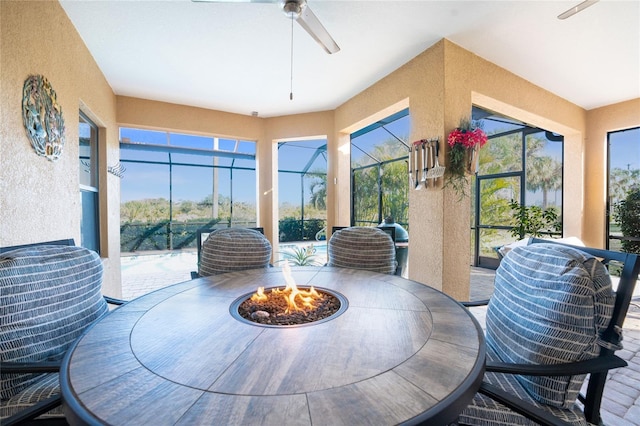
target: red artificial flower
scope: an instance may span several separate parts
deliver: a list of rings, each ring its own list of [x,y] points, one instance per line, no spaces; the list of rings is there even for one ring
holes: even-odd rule
[[[463,130],[456,128],[449,134],[448,139],[448,144],[452,147],[457,144],[461,145],[466,148],[472,148],[476,146],[481,147],[487,142],[487,136],[483,130],[479,128],[476,128],[472,130]]]

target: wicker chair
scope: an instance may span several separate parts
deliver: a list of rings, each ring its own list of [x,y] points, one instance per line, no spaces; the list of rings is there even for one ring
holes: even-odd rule
[[[272,248],[268,239],[258,230],[246,228],[225,228],[212,231],[202,245],[201,257],[198,267],[198,275],[202,277],[228,272],[268,267],[272,253]]]
[[[389,274],[395,274],[397,267],[395,245],[390,235],[380,228],[368,227],[350,227],[336,230],[332,235],[328,245],[329,266],[359,269]]]
[[[89,325],[109,311],[107,302],[101,294],[103,270],[101,259],[96,253],[85,248],[72,246],[74,240],[61,240],[56,242],[14,247],[9,250],[0,250],[0,327],[0,363],[1,379],[0,424],[13,425],[36,419],[41,422],[66,424],[62,411],[58,375],[61,361],[67,350]],[[117,299],[110,299],[113,303],[122,304]]]
[[[626,366],[626,362],[613,353],[621,347],[621,331],[640,269],[640,259],[637,255],[590,248],[563,245],[541,240],[532,240],[531,245],[516,247],[506,255],[496,273],[494,293],[489,302],[486,319],[486,372],[479,392],[469,406],[461,413],[458,423],[465,425],[581,425],[601,423],[600,407],[608,370]],[[614,293],[607,267],[621,268],[620,280]],[[588,373],[589,379],[585,395],[579,394]]]

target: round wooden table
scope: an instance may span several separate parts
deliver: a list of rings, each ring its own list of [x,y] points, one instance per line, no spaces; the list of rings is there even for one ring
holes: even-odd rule
[[[72,424],[117,424],[322,425],[448,424],[467,405],[480,385],[484,368],[484,338],[480,326],[468,311],[448,296],[427,286],[395,276],[350,269],[325,267],[292,268],[294,280],[300,286],[319,286],[343,295],[348,301],[348,307],[342,314],[325,322],[295,327],[266,327],[237,320],[229,309],[238,296],[255,291],[258,285],[268,287],[285,286],[280,267],[231,273],[176,284],[136,299],[110,313],[90,328],[67,354],[60,373],[62,393],[68,421]]]

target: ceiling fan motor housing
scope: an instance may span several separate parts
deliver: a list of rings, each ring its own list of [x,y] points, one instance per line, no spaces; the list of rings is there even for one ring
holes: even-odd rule
[[[307,4],[307,0],[280,0],[280,4],[285,15],[290,18],[297,19],[300,15]]]

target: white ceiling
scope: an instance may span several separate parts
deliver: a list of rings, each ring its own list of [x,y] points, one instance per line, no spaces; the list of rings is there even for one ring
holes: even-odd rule
[[[564,21],[556,16],[582,0],[519,1],[347,1],[309,0],[310,7],[342,49],[330,56],[296,23],[294,28],[293,100],[289,99],[290,71],[291,22],[274,3],[195,3],[188,0],[155,1],[151,0],[62,0],[62,5],[116,94],[189,105],[249,115],[256,110],[261,118],[334,109],[440,40],[445,38],[510,71],[584,108],[589,109],[640,97],[640,0],[603,0]]]

